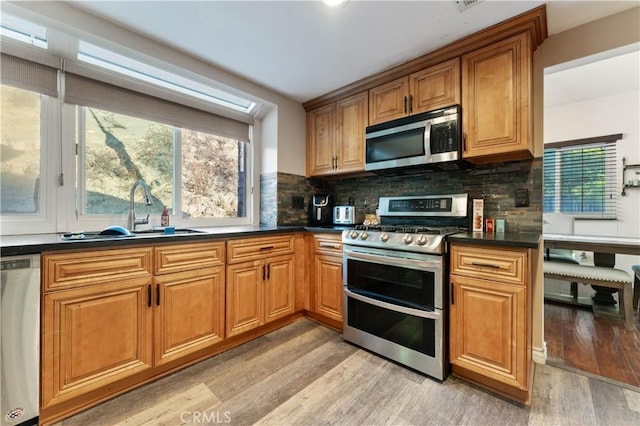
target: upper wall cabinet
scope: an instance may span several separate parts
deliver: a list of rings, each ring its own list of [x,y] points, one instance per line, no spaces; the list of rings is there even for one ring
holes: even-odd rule
[[[462,56],[462,98],[463,130],[465,134],[465,149],[462,157],[476,164],[526,159],[532,158],[532,138],[530,134],[531,73],[532,61],[532,51],[529,33],[522,33]]]
[[[365,159],[364,134],[368,121],[368,105],[367,92],[365,91],[330,104],[307,112],[307,176],[320,176],[364,171]]]
[[[410,115],[428,111],[460,103],[460,61],[458,57],[414,73],[407,76],[373,88],[369,90],[369,120],[371,125],[380,123]]]

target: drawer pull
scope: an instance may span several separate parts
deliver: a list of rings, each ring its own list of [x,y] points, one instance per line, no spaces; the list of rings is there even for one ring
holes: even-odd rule
[[[495,269],[501,269],[501,267],[499,265],[483,263],[472,262],[471,264],[474,266],[483,267],[487,267]]]
[[[318,245],[322,248],[326,248],[339,249],[341,248],[341,245],[339,244],[321,243]]]
[[[272,244],[271,246],[267,246],[261,247],[260,248],[261,251],[268,250],[270,250],[274,248],[274,247]]]

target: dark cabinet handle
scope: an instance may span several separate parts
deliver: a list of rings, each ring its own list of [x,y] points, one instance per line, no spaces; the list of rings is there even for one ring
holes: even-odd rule
[[[264,281],[266,278],[266,269],[265,265],[263,265],[262,270],[262,280]]]
[[[413,95],[410,95],[409,98],[409,113],[411,114],[413,111]]]
[[[156,289],[156,303],[158,307],[160,304],[160,288],[159,284],[157,284]]]
[[[261,251],[273,249],[275,247],[271,245],[272,246],[265,246],[260,248]]]
[[[271,279],[270,278],[270,264],[267,264],[267,280]]]
[[[452,282],[451,285],[451,289],[450,291],[451,295],[450,299],[451,303],[451,305],[454,305],[454,301],[455,287],[455,283]]]
[[[152,305],[152,293],[151,284],[148,285],[147,298],[147,303],[148,307],[151,307]]]
[[[466,142],[466,133],[463,133],[463,151],[465,152],[467,151]]]
[[[486,263],[472,262],[471,265],[481,267],[486,267],[496,269],[501,269],[500,265],[490,264]]]
[[[404,112],[406,115],[407,111],[407,98],[405,95],[404,100]]]

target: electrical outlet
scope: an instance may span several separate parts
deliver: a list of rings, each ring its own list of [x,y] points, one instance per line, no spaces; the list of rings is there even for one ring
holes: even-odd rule
[[[291,204],[293,209],[304,209],[304,197],[300,196],[292,196],[291,199]]]
[[[529,193],[528,189],[517,189],[515,192],[515,207],[529,207],[530,203],[529,202]]]

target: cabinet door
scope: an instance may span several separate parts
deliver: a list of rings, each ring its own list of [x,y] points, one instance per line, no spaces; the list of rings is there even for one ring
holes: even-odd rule
[[[531,47],[528,33],[524,33],[462,56],[463,123],[466,140],[464,158],[477,163],[483,163],[493,161],[522,159],[532,157],[529,118],[530,114],[531,68]]]
[[[266,259],[266,266],[267,270],[264,285],[265,323],[276,319],[293,313],[295,309],[295,257],[291,255],[274,258]]]
[[[223,266],[169,274],[155,278],[156,288],[153,302],[156,311],[154,319],[155,343],[155,365],[161,365],[214,344],[223,340],[224,332],[224,294],[225,276]]]
[[[459,57],[455,59],[433,66],[421,71],[411,74],[409,78],[410,96],[410,101],[412,104],[412,114],[430,111],[460,103],[460,62]]]
[[[450,307],[450,349],[451,363],[500,382],[526,390],[527,373],[526,314],[526,287],[511,285],[459,276],[451,274],[451,283],[453,296]]]
[[[376,124],[403,117],[409,114],[409,80],[407,76],[403,78],[387,83],[369,90],[369,121],[370,125]]]
[[[151,275],[147,277],[131,278],[124,281],[50,293],[43,296],[42,333],[41,403],[44,408],[107,386],[111,383],[152,368],[152,308],[148,305],[151,288]]]
[[[337,172],[351,172],[364,171],[365,163],[365,129],[368,124],[368,96],[366,91],[337,102],[336,110],[337,120],[336,150],[337,164]]]
[[[263,324],[263,275],[265,272],[263,260],[256,260],[227,266],[226,301],[226,337],[230,337],[258,327]]]
[[[335,320],[342,322],[343,318],[342,275],[342,258],[338,256],[332,256],[316,254],[315,259],[313,287],[314,297],[314,302],[313,306],[314,312]]]
[[[335,103],[307,112],[307,150],[308,154],[307,159],[307,174],[311,176],[329,174],[333,174],[335,167],[335,136],[336,132],[335,115]]]

